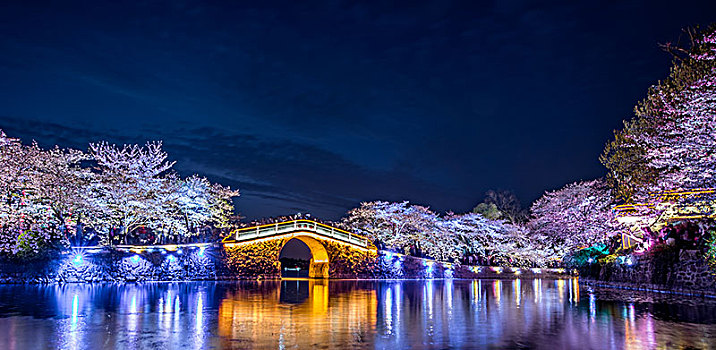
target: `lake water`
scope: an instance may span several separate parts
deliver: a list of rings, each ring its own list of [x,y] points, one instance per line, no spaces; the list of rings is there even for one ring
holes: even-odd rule
[[[73,285],[54,286],[0,285],[0,349],[38,349],[165,348],[169,349],[238,348],[359,348],[398,349],[448,348],[623,349],[716,349],[716,305],[713,301],[650,295],[632,292],[581,288],[576,280],[546,280],[335,281],[290,280],[255,282],[209,282]]]

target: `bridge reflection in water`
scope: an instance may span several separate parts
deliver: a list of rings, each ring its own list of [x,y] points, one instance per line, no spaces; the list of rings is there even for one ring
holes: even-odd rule
[[[375,289],[369,288],[350,288],[340,288],[340,284],[333,289],[329,304],[329,280],[283,279],[278,287],[275,282],[264,282],[265,286],[252,290],[244,289],[230,292],[222,302],[219,308],[219,336],[232,340],[223,346],[252,346],[280,348],[287,346],[302,348],[310,348],[320,344],[329,348],[335,348],[352,344],[359,340],[368,344],[373,343],[374,326],[376,322],[377,299]]]

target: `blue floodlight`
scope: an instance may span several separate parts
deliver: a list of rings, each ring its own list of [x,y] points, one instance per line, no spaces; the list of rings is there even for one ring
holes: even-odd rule
[[[588,260],[588,264],[589,262],[590,264],[594,262],[594,259],[590,257]]]
[[[181,248],[180,248],[176,250],[176,253],[179,255],[181,255],[183,252]]]
[[[175,260],[175,256],[174,255],[170,255],[169,254],[168,259],[170,262]]]
[[[198,256],[201,257],[203,257],[206,249],[207,248],[203,246],[199,248]]]
[[[83,263],[83,259],[82,254],[76,254],[72,261],[75,265],[81,265]]]
[[[134,255],[133,255],[131,259],[133,263],[138,263],[140,259],[140,256],[136,254]]]

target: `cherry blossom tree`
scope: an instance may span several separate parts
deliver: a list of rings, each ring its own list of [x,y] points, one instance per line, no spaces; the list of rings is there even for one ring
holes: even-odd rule
[[[172,197],[167,201],[173,205],[166,217],[174,218],[183,224],[174,227],[184,237],[199,235],[201,229],[210,226],[221,228],[226,228],[234,209],[231,198],[239,195],[238,191],[232,190],[219,184],[214,184],[204,177],[194,175],[185,179],[172,182],[178,185],[172,192]]]
[[[624,130],[618,130],[614,132],[614,140],[608,142],[599,158],[600,162],[606,167],[608,171],[606,177],[607,184],[613,189],[613,193],[616,199],[625,202],[631,202],[643,199],[646,194],[645,189],[652,187],[656,181],[658,170],[652,167],[645,157],[647,151],[639,145],[628,131],[633,127],[636,121],[626,122]]]
[[[455,237],[455,247],[461,250],[463,256],[477,256],[489,259],[492,252],[499,249],[495,244],[497,243],[494,239],[502,229],[503,221],[497,220],[489,220],[480,214],[474,213],[459,215],[449,213],[441,223],[445,228],[446,233]]]
[[[716,211],[713,197],[703,195],[716,186],[716,26],[712,25],[704,30],[689,29],[684,32],[688,37],[688,47],[668,43],[661,46],[675,57],[669,76],[650,88],[645,99],[640,102],[635,109],[635,116],[625,123],[624,129],[615,132],[615,139],[608,143],[600,159],[609,171],[607,178],[615,196],[627,204],[618,208],[620,219],[628,229],[630,235],[646,247],[662,241],[662,236],[672,221],[712,216]]]
[[[163,209],[172,206],[165,202],[170,199],[171,186],[167,186],[167,180],[161,175],[171,169],[173,162],[166,162],[167,154],[161,149],[161,143],[147,143],[145,147],[134,145],[125,145],[121,147],[104,142],[90,144],[90,156],[96,163],[97,178],[89,186],[90,217],[94,231],[98,233],[103,244],[115,243],[112,238],[118,238],[116,243],[125,243],[129,233],[141,227],[152,225],[166,213]]]
[[[609,176],[618,195],[628,202],[647,199],[648,193],[657,191],[709,187],[716,187],[716,25],[702,31],[687,30],[691,47],[683,48],[668,44],[662,46],[674,55],[673,67],[668,77],[650,88],[646,98],[635,107],[635,118],[625,123],[625,130],[615,132],[615,140],[609,143],[600,161],[609,169]]]
[[[455,245],[463,252],[461,258],[469,263],[497,264],[518,266],[543,265],[546,260],[541,250],[530,241],[527,231],[522,225],[509,223],[503,220],[491,220],[479,214],[473,213],[458,215],[448,213],[443,222],[450,227],[449,231],[460,244]]]
[[[167,153],[163,151],[161,142],[149,142],[143,147],[136,145],[125,145],[121,147],[104,143],[90,144],[90,155],[96,162],[97,180],[92,182],[89,187],[89,198],[92,217],[95,231],[99,232],[102,243],[125,242],[131,233],[141,228],[151,230],[157,234],[159,242],[167,238],[176,241],[197,235],[201,227],[208,225],[225,228],[233,211],[232,197],[238,196],[238,192],[217,184],[212,184],[205,178],[194,176],[184,179],[171,172],[174,162],[167,162]]]
[[[419,254],[439,260],[457,262],[517,265],[531,265],[540,264],[545,260],[531,244],[523,227],[505,221],[488,219],[478,213],[438,215],[425,207],[412,205],[407,202],[393,203],[378,201],[364,203],[349,212],[343,223],[348,228],[365,235],[388,248],[411,254]]]
[[[100,244],[126,243],[129,236],[141,231],[150,232],[156,237],[171,237],[176,241],[199,235],[203,228],[225,228],[234,209],[231,197],[238,196],[238,192],[195,175],[184,179],[171,171],[173,162],[169,162],[160,142],[119,147],[104,142],[91,144],[89,154],[76,150],[55,148],[43,151],[36,142],[25,146],[18,139],[9,138],[0,129],[0,234],[0,254],[23,256],[37,255],[55,248],[61,249],[68,246],[70,240],[77,233],[87,232],[99,236]],[[92,169],[82,165],[88,161],[95,163]],[[157,238],[150,238],[145,243],[157,243]]]
[[[660,189],[712,187],[716,185],[716,25],[702,32],[689,32],[692,38],[692,46],[688,49],[679,49],[680,53],[668,78],[651,88],[645,100],[640,103],[636,110],[637,117],[643,120],[647,127],[634,134],[634,138],[647,150],[646,157],[652,167],[662,170],[657,183]]]
[[[33,193],[38,199],[49,206],[56,221],[65,238],[71,235],[76,235],[87,205],[86,188],[93,178],[93,174],[89,169],[81,167],[81,162],[89,159],[88,155],[79,150],[69,149],[64,150],[56,147],[48,151],[40,151],[36,144],[32,146],[37,148],[35,153],[38,158],[36,169],[37,173],[34,178]]]
[[[531,232],[531,238],[547,251],[549,256],[562,257],[572,251],[595,244],[622,232],[622,227],[616,220],[612,210],[613,200],[610,189],[603,179],[571,183],[561,189],[545,193],[541,198],[534,202],[531,208],[531,219],[528,225]]]
[[[0,211],[0,253],[12,255],[30,256],[37,255],[50,248],[65,246],[67,242],[67,234],[75,228],[76,220],[71,211],[80,205],[78,182],[78,163],[83,158],[82,151],[54,149],[50,151],[42,151],[35,142],[28,146],[22,145],[19,140],[9,138],[0,131]]]
[[[361,203],[361,207],[348,211],[348,217],[344,220],[344,224],[374,240],[399,251],[409,253],[411,249],[419,249],[423,241],[419,240],[425,236],[425,232],[433,223],[435,214],[425,207],[412,205],[408,202],[392,203],[380,201]]]

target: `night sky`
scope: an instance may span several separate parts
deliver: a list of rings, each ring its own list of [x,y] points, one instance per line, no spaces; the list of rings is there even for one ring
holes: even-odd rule
[[[406,5],[337,1],[321,4],[296,1],[220,5],[188,1],[155,2],[130,1],[123,4],[104,4],[100,2],[33,4],[26,0],[0,3],[0,127],[10,136],[43,145],[86,149],[89,142],[107,140],[118,144],[162,140],[180,175],[198,173],[242,191],[236,202],[238,211],[249,218],[306,213],[333,220],[365,200],[408,200],[441,211],[466,212],[483,199],[487,189],[512,189],[526,206],[546,190],[559,188],[568,182],[602,176],[605,172],[597,158],[605,144],[653,83],[667,76],[671,58],[657,44],[677,40],[683,27],[716,21],[716,1],[690,2],[618,1],[605,3],[508,1],[436,2]]]

